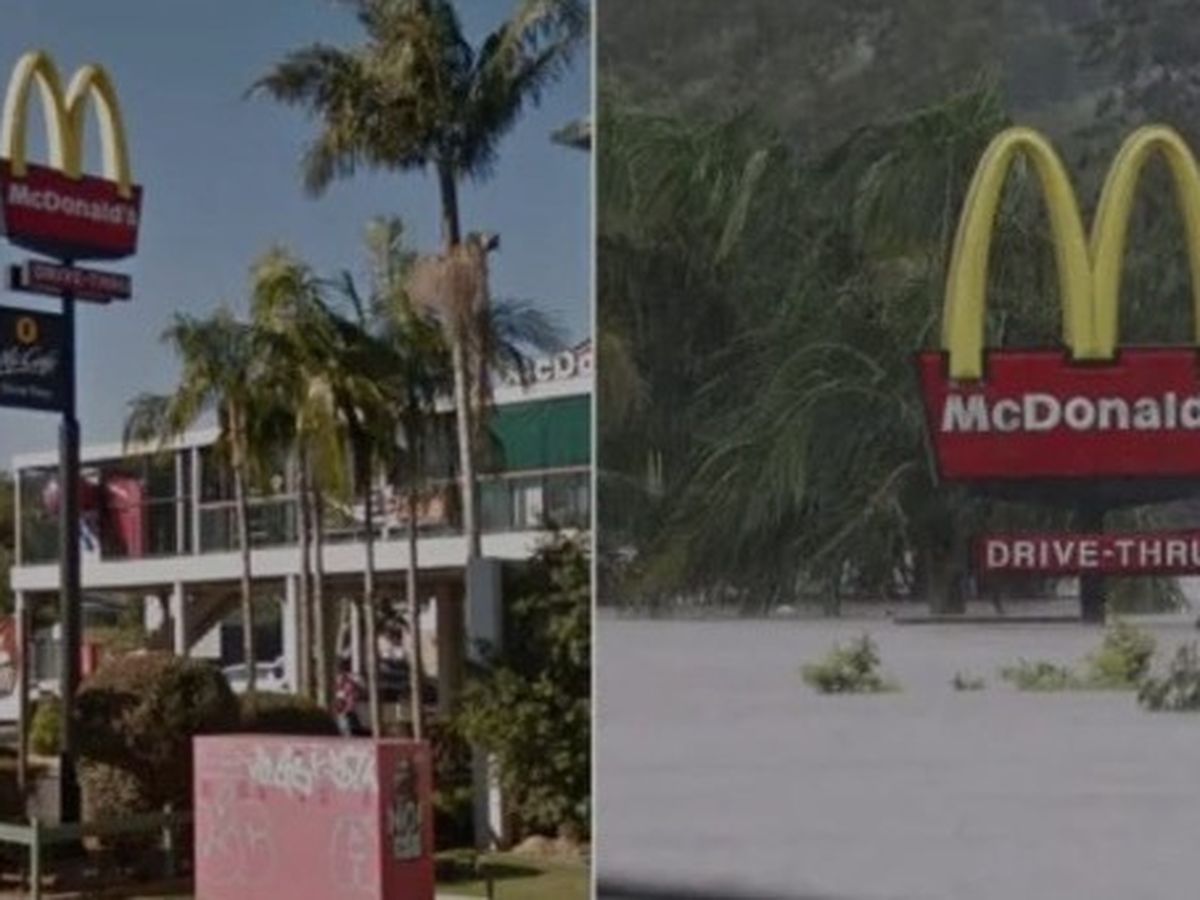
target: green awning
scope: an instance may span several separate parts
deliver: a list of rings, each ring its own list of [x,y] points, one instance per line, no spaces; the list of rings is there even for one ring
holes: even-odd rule
[[[505,405],[495,409],[492,419],[492,433],[497,443],[495,450],[500,458],[493,458],[488,470],[519,471],[584,466],[590,464],[591,434],[590,396],[585,395]]]

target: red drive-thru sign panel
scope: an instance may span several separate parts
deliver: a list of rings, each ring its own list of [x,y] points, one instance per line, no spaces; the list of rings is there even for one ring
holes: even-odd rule
[[[985,573],[1064,575],[1094,573],[1120,575],[1174,575],[1200,573],[1200,530],[1168,532],[1113,534],[1044,534],[1036,533],[987,535],[979,539],[976,548],[979,570]]]
[[[920,354],[918,364],[928,429],[944,479],[984,481],[1037,479],[1152,478],[1191,478],[1200,476],[1200,357],[1193,348],[1122,349],[1115,361],[1081,366],[1057,350],[994,350],[987,353],[983,378],[960,382],[949,377],[945,354],[936,351]]]
[[[41,260],[28,260],[23,265],[11,267],[11,278],[10,285],[13,289],[53,296],[61,296],[69,292],[74,299],[103,303],[116,299],[129,299],[132,291],[131,278],[126,274],[93,269],[67,266]]]
[[[432,761],[427,743],[411,741],[240,735],[194,738],[195,895],[209,900],[264,900],[269,897],[303,900],[434,900],[432,781]]]
[[[90,176],[71,178],[54,169],[28,163],[23,177],[15,177],[8,160],[0,160],[0,226],[9,241],[18,246],[55,257],[69,259],[120,259],[136,253],[142,192],[140,186],[133,186],[129,197],[122,197],[116,182]]]

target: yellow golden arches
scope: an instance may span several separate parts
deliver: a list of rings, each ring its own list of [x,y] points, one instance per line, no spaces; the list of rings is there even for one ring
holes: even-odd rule
[[[1128,224],[1141,171],[1152,154],[1161,151],[1171,171],[1185,226],[1192,280],[1195,341],[1200,345],[1200,166],[1184,140],[1170,127],[1155,125],[1137,129],[1123,143],[1107,173],[1088,244],[1083,247],[1081,220],[1077,200],[1063,165],[1047,140],[1027,128],[1011,128],[998,135],[987,148],[969,187],[952,252],[943,313],[943,349],[949,353],[950,377],[968,381],[982,377],[987,268],[994,223],[1007,173],[1018,151],[1030,157],[1038,174],[1051,223],[1062,297],[1064,342],[1075,359],[1094,360],[1112,359],[1116,352],[1119,326],[1119,295]]]
[[[119,196],[132,197],[132,176],[124,126],[115,90],[107,73],[101,67],[89,65],[77,70],[65,95],[57,67],[44,51],[35,51],[23,55],[15,67],[9,82],[0,129],[0,154],[8,159],[14,176],[22,177],[26,170],[27,135],[29,96],[32,85],[36,82],[40,92],[46,129],[50,165],[72,178],[79,178],[82,172],[86,111],[90,99],[95,99],[102,145],[105,177],[117,183]]]
[[[1042,188],[1054,241],[1062,304],[1064,339],[1076,358],[1094,357],[1092,317],[1092,273],[1084,229],[1073,189],[1063,163],[1047,140],[1028,128],[1010,128],[998,135],[988,146],[970,184],[955,237],[948,274],[943,316],[943,347],[949,351],[950,377],[958,379],[977,379],[982,377],[988,262],[995,222],[1007,175],[1018,153],[1024,153],[1032,162]]]
[[[1170,169],[1185,227],[1193,294],[1193,325],[1196,341],[1200,344],[1200,169],[1192,152],[1177,131],[1164,126],[1147,126],[1134,131],[1123,143],[1107,174],[1093,224],[1090,253],[1093,263],[1093,304],[1096,349],[1102,358],[1111,358],[1116,352],[1119,316],[1118,305],[1128,224],[1140,175],[1145,163],[1155,151],[1161,151]]]

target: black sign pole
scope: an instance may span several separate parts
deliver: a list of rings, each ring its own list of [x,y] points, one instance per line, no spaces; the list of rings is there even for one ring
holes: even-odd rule
[[[60,620],[61,636],[60,685],[62,716],[60,782],[60,810],[62,823],[80,822],[81,805],[77,768],[78,738],[74,715],[75,699],[80,677],[81,633],[81,579],[79,494],[80,478],[80,433],[76,407],[76,371],[75,309],[73,291],[67,290],[62,295],[62,351],[63,411],[60,429]]]

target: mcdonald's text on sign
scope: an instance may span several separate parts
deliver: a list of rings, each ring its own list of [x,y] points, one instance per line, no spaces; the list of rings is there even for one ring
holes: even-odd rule
[[[22,265],[10,267],[10,286],[16,290],[55,296],[61,296],[69,292],[75,299],[104,303],[114,299],[129,299],[132,291],[131,278],[125,274],[85,268],[66,266],[40,260],[30,260]]]
[[[1139,477],[1190,478],[1200,476],[1200,358],[1191,347],[1124,349],[1114,363],[1090,366],[1075,365],[1061,350],[990,351],[984,379],[964,383],[946,378],[947,358],[937,351],[920,354],[918,362],[929,430],[942,477],[952,480],[995,481],[1043,478],[1120,478]]]
[[[78,70],[65,90],[57,68],[45,53],[35,52],[21,57],[9,81],[0,132],[0,229],[12,244],[62,259],[120,259],[136,253],[142,191],[132,180],[124,127],[113,85],[104,69],[90,64]],[[26,151],[31,89],[38,86],[46,129],[49,166],[27,162]],[[99,177],[82,173],[86,116],[90,106],[97,112],[105,172]]]
[[[63,407],[65,391],[61,321],[58,315],[4,307],[0,307],[0,406],[59,412]]]
[[[1062,161],[1047,140],[1027,128],[1009,128],[987,147],[968,189],[952,250],[943,309],[941,349],[918,354],[917,363],[928,431],[943,479],[982,482],[1085,479],[1164,480],[1182,483],[1200,479],[1200,239],[1200,165],[1178,133],[1164,126],[1146,126],[1131,133],[1116,155],[1104,183],[1090,232],[1086,237],[1078,201]],[[1062,345],[1053,348],[1011,349],[985,347],[985,315],[988,265],[994,229],[1007,175],[1018,155],[1027,157],[1043,191],[1055,249],[1062,314]],[[1128,225],[1142,171],[1153,156],[1161,155],[1172,177],[1185,228],[1193,278],[1193,346],[1120,348],[1118,347],[1120,282]]]
[[[1118,575],[1175,575],[1200,573],[1200,530],[1171,532],[1108,534],[1023,534],[989,535],[979,538],[976,549],[980,571],[989,574],[1074,575],[1092,573]]]

